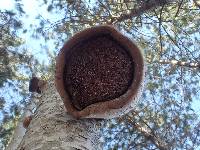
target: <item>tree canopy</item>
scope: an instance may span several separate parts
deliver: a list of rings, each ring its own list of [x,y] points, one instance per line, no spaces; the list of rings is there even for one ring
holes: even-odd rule
[[[36,19],[40,22],[38,26],[31,28],[38,37],[42,37],[46,42],[47,46],[51,47],[54,55],[49,55],[52,63],[48,64],[50,69],[41,69],[42,64],[37,64],[43,75],[53,75],[53,69],[55,56],[66,40],[81,30],[92,26],[104,24],[109,24],[114,26],[124,34],[134,41],[140,48],[144,56],[146,64],[146,77],[145,90],[136,110],[120,118],[109,120],[105,123],[104,133],[105,137],[104,149],[159,149],[163,150],[174,149],[198,149],[200,144],[200,126],[199,117],[200,113],[198,112],[200,92],[199,94],[200,84],[200,30],[200,2],[196,0],[134,0],[71,0],[61,1],[63,0],[54,1],[42,0],[42,7],[46,7],[47,12],[55,16],[59,16],[57,20],[53,22],[39,14]],[[10,83],[11,80],[15,80],[20,83],[23,79],[16,75],[17,69],[18,64],[26,67],[32,57],[22,52],[19,46],[19,51],[12,50],[24,42],[19,35],[14,34],[17,28],[24,28],[19,20],[15,19],[16,15],[9,11],[1,12],[0,37],[1,68],[0,71],[0,86],[5,86],[5,82]],[[1,135],[3,141],[9,135],[7,131],[3,132],[6,136]],[[3,109],[4,100],[0,98],[0,108]],[[48,41],[53,41],[53,44],[48,45]],[[23,93],[26,90],[22,88]],[[31,72],[30,68],[27,72]],[[9,128],[11,132],[13,128]],[[13,121],[13,118],[8,119]]]

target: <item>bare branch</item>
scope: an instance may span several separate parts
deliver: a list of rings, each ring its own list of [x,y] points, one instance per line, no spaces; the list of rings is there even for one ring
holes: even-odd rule
[[[113,22],[110,23],[115,24],[117,24],[115,23],[121,22],[125,20],[130,19],[136,16],[138,16],[146,12],[156,8],[160,6],[161,6],[172,3],[178,1],[176,0],[150,0],[147,2],[143,2],[139,8],[137,9],[132,9],[130,13],[126,14],[123,14],[119,17],[113,19]]]
[[[193,0],[193,1],[198,8],[200,9],[200,4],[197,4],[199,3],[195,0]]]
[[[170,64],[174,66],[176,65],[179,66],[193,68],[199,68],[200,70],[200,62],[189,62],[174,60],[160,60],[156,61],[157,63],[164,64]]]
[[[177,17],[180,10],[181,6],[183,2],[183,0],[181,0],[181,2],[179,4],[177,11],[175,15],[175,19]]]
[[[154,133],[152,133],[152,130],[149,130],[143,127],[138,123],[135,122],[135,120],[134,122],[132,118],[128,116],[128,119],[134,127],[136,129],[140,132],[141,132],[144,137],[148,140],[150,140],[155,146],[161,150],[168,150],[169,148],[166,143],[165,143],[159,139],[159,138],[154,135]],[[149,126],[148,127],[149,129]]]

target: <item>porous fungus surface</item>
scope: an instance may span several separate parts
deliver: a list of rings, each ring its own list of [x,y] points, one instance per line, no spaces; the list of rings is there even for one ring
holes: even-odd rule
[[[70,96],[70,100],[77,110],[81,110],[90,105],[94,103],[108,101],[116,98],[120,96],[126,92],[130,86],[133,80],[134,64],[131,57],[126,49],[122,46],[109,35],[100,35],[82,41],[77,44],[70,49],[66,54],[65,59],[65,68],[64,75],[65,89]]]

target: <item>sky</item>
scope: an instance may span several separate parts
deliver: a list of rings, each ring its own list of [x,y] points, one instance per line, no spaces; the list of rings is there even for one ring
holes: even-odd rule
[[[54,46],[51,46],[53,42],[54,41],[50,40],[47,42],[45,42],[43,38],[36,39],[31,37],[32,32],[30,26],[31,23],[34,26],[39,26],[39,20],[38,20],[35,18],[39,15],[46,20],[47,20],[51,23],[55,22],[60,19],[62,18],[60,14],[58,15],[47,12],[47,6],[42,5],[42,2],[44,1],[38,0],[21,0],[21,2],[23,5],[23,9],[26,13],[25,17],[19,19],[21,19],[22,20],[24,28],[30,29],[25,34],[19,33],[21,38],[23,39],[25,44],[24,43],[23,47],[26,48],[28,53],[32,54],[38,59],[40,63],[48,64],[48,60],[46,56],[45,49],[45,48],[52,47]],[[16,0],[0,0],[0,9],[4,9],[11,10],[14,8],[15,8],[14,1]],[[53,49],[49,49],[50,52],[56,51]],[[44,49],[41,48],[42,44],[44,47]]]
[[[40,23],[39,22],[36,18],[38,14],[42,15],[43,18],[47,18],[50,20],[49,21],[53,22],[59,19],[59,15],[53,15],[49,13],[46,11],[46,7],[41,5],[41,3],[37,0],[31,0],[33,1],[27,0],[22,0],[21,2],[24,6],[23,5],[23,9],[26,13],[26,14],[23,18],[19,18],[22,20],[23,24],[24,27],[30,30],[24,34],[22,34],[22,31],[18,33],[21,38],[23,39],[24,43],[21,47],[25,48],[28,53],[33,54],[36,59],[41,63],[43,63],[48,66],[49,62],[47,55],[45,51],[45,47],[43,50],[41,47],[41,43],[43,46],[46,45],[46,48],[51,47],[55,47],[53,46],[52,45],[53,41],[51,40],[46,43],[45,42],[43,38],[37,39],[31,37],[32,32],[31,32],[30,23],[36,26]],[[3,95],[6,99],[6,101],[5,110],[9,111],[9,106],[13,103],[19,102],[22,98],[18,92],[13,93],[13,90],[7,85],[5,85],[0,91],[0,96]],[[11,10],[15,8],[14,4],[15,0],[0,0],[0,10],[5,10],[3,9]],[[49,49],[50,52],[56,51],[53,49]],[[0,121],[2,118],[1,113],[0,115]]]

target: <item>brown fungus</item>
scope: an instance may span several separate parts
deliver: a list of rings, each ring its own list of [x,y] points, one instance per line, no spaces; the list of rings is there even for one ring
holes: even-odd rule
[[[143,58],[140,51],[134,43],[111,26],[99,26],[97,27],[89,28],[75,35],[64,45],[59,54],[56,61],[56,77],[55,81],[57,89],[63,100],[65,106],[68,112],[77,118],[83,117],[102,118],[110,118],[119,116],[133,109],[139,97],[142,90],[144,71],[144,67]]]
[[[38,85],[39,81],[40,80],[36,77],[32,77],[32,78],[29,82],[29,91],[32,92],[36,92],[40,94],[41,92],[41,90],[40,90]]]
[[[27,116],[26,118],[25,116],[23,123],[23,127],[27,129],[32,119],[32,116]]]

